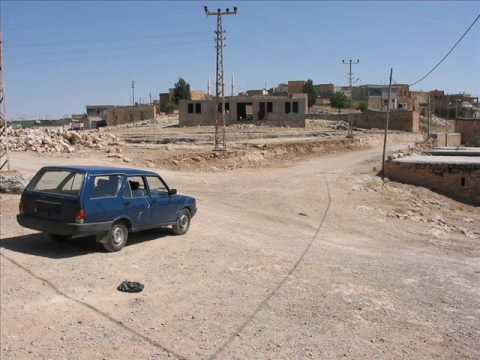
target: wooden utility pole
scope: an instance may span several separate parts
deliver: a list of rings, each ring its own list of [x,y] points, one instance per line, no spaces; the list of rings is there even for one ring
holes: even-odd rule
[[[428,100],[428,126],[427,133],[428,137],[426,138],[430,138],[431,134],[431,119],[432,115],[431,108],[431,98],[429,93]]]
[[[386,118],[384,137],[383,151],[382,158],[382,181],[384,181],[385,175],[385,163],[386,151],[387,139],[389,124],[390,111],[391,91],[392,80],[393,68],[391,68],[390,71],[389,83],[388,92],[388,100]]]

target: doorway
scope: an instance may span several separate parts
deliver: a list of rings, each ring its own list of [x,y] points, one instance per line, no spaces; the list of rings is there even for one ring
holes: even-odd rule
[[[252,103],[237,103],[237,121],[252,121],[253,119],[253,108]]]

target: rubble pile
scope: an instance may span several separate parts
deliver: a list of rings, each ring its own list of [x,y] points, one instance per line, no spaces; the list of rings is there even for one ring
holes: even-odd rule
[[[25,177],[18,173],[14,171],[0,172],[0,193],[21,194],[28,183],[28,181]]]
[[[8,146],[11,151],[33,151],[41,153],[71,153],[82,149],[93,149],[108,152],[120,153],[120,140],[114,135],[109,133],[96,130],[76,132],[62,128],[34,128],[32,129],[9,129],[9,133],[7,138]],[[6,146],[2,143],[2,147]]]
[[[458,207],[453,200],[450,202],[441,195],[434,193],[427,189],[410,185],[391,182],[388,180],[384,183],[379,177],[371,175],[364,175],[352,179],[354,183],[352,189],[354,191],[361,191],[382,193],[385,199],[389,199],[394,207],[389,209],[375,209],[364,206],[356,207],[361,211],[377,211],[383,216],[389,218],[412,221],[427,224],[432,235],[437,238],[448,236],[448,234],[455,233],[463,234],[467,239],[480,239],[480,231],[473,226],[474,220],[467,217],[459,216],[462,221],[454,220],[455,214],[458,210]]]

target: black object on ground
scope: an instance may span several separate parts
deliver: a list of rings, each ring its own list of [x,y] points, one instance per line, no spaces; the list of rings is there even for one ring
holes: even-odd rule
[[[122,292],[135,293],[140,292],[144,289],[144,285],[138,282],[133,282],[124,280],[117,288],[117,290]]]

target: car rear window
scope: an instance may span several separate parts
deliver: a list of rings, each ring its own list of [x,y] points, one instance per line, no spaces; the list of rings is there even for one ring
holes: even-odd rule
[[[117,196],[122,183],[121,180],[121,176],[117,175],[103,175],[101,176],[95,176],[93,180],[93,188],[91,198],[113,197]]]
[[[39,178],[32,184],[30,188],[32,191],[67,195],[78,196],[83,186],[85,175],[79,172],[64,170],[47,170],[41,174]]]

